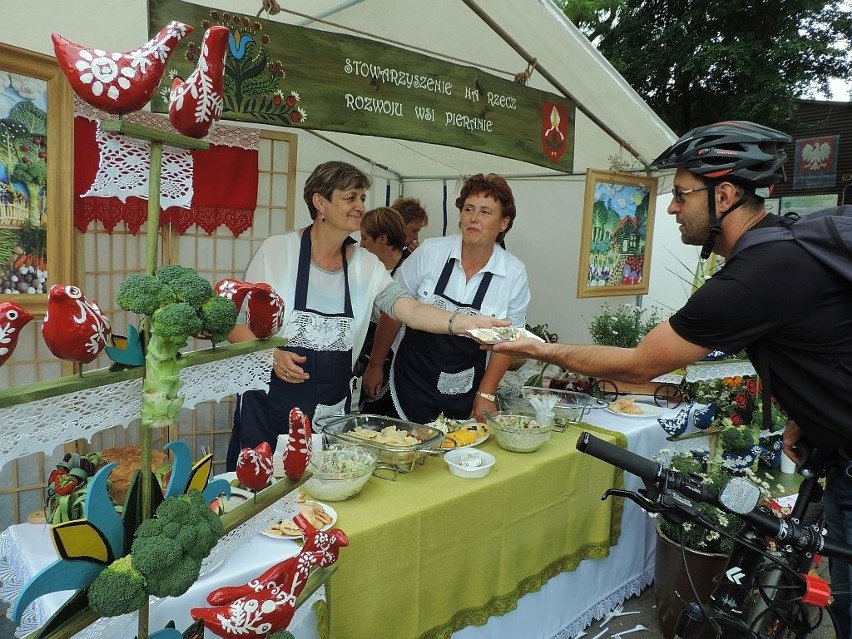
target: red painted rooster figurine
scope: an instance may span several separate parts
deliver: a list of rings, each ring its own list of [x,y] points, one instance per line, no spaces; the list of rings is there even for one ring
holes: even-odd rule
[[[284,301],[269,284],[262,282],[254,284],[248,297],[247,322],[253,334],[260,340],[277,334],[283,326],[284,309]]]
[[[224,85],[224,61],[228,50],[229,28],[222,26],[212,26],[205,32],[202,43],[200,56],[196,68],[185,82],[177,76],[172,83],[169,99],[169,118],[174,128],[184,135],[195,138],[202,138],[206,136],[214,122],[220,119],[224,103],[223,91]]]
[[[98,49],[90,49],[74,43],[56,33],[52,34],[54,49],[59,65],[76,94],[83,100],[96,108],[119,115],[139,110],[150,101],[161,80],[166,68],[166,63],[180,40],[194,29],[190,26],[173,20],[153,38],[136,50],[127,53],[109,52]]]
[[[293,479],[298,479],[303,476],[312,453],[312,443],[310,418],[295,406],[289,413],[289,431],[287,447],[284,456],[284,468],[286,476]]]
[[[324,533],[311,526],[301,514],[293,519],[303,532],[305,544],[298,554],[271,567],[257,579],[241,586],[216,589],[208,595],[208,602],[217,606],[212,608],[194,608],[189,611],[193,619],[203,619],[206,628],[219,636],[229,638],[266,637],[269,633],[287,628],[295,612],[296,601],[306,584],[311,571],[314,567],[331,565],[336,559],[340,547],[348,545],[348,539],[343,531],[336,529]]]
[[[22,328],[33,319],[33,315],[13,302],[5,301],[0,302],[0,367],[9,359],[16,348],[21,328]]]
[[[256,491],[265,488],[269,483],[273,473],[272,452],[269,442],[263,442],[255,448],[243,448],[239,455],[236,467],[236,476],[240,483],[250,490]]]
[[[56,284],[52,286],[49,292],[46,312],[42,327],[42,333],[45,343],[53,354],[60,359],[84,363],[92,362],[111,339],[111,325],[94,301],[88,301],[81,290],[77,286]]]

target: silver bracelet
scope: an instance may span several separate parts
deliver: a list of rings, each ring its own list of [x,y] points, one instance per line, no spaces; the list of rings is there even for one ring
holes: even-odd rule
[[[448,333],[451,335],[457,335],[455,334],[453,329],[455,320],[458,315],[458,312],[454,312],[452,316],[449,318],[448,323]]]

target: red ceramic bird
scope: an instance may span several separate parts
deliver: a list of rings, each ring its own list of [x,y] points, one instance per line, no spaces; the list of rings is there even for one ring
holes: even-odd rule
[[[76,94],[84,101],[97,108],[113,114],[123,114],[139,110],[150,101],[164,74],[167,61],[182,38],[193,30],[191,26],[173,20],[153,38],[138,49],[127,53],[109,52],[98,49],[91,49],[78,45],[55,33],[51,35],[58,63]]]
[[[5,301],[0,303],[0,367],[10,358],[17,345],[20,329],[33,319],[33,315],[13,302]]]
[[[216,294],[220,296],[233,301],[238,310],[241,308],[244,300],[251,290],[253,283],[226,278],[217,282],[214,287]]]
[[[220,26],[212,26],[205,32],[202,43],[200,56],[196,68],[185,82],[177,76],[171,86],[169,101],[169,118],[174,128],[184,135],[195,138],[202,138],[206,136],[214,122],[220,119],[224,103],[224,61],[227,53],[230,31],[228,27]]]
[[[46,312],[42,327],[42,333],[45,343],[53,354],[60,359],[84,363],[92,362],[111,339],[111,325],[94,301],[88,301],[81,290],[76,285],[52,285],[49,292]]]
[[[243,305],[244,301],[248,298],[246,310],[248,326],[257,338],[262,339],[277,334],[283,326],[285,306],[284,301],[274,290],[270,285],[264,282],[253,283],[225,278],[216,283],[214,289],[218,295],[232,300],[239,310]]]
[[[242,586],[216,589],[208,595],[208,603],[223,602],[214,608],[193,608],[190,612],[193,619],[202,619],[207,629],[220,636],[228,638],[265,637],[269,633],[286,628],[292,619],[295,609],[296,600],[306,585],[311,570],[318,566],[329,566],[336,560],[340,547],[348,545],[348,537],[339,529],[323,532],[316,529],[300,514],[293,519],[302,530],[306,542],[298,554],[271,567],[258,578]]]
[[[284,301],[269,284],[262,282],[254,285],[248,297],[247,322],[253,334],[260,339],[266,338],[277,334],[283,326],[284,310]]]
[[[289,431],[287,448],[284,452],[284,468],[286,476],[293,479],[298,479],[303,476],[312,453],[312,434],[310,418],[297,407],[290,409],[289,418]]]
[[[273,471],[272,452],[269,442],[263,442],[254,448],[243,448],[239,455],[236,467],[236,475],[241,484],[254,491],[261,490],[267,486],[272,476]]]

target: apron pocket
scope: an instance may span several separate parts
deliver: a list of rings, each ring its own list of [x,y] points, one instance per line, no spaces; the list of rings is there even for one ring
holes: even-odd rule
[[[472,367],[458,373],[453,373],[441,372],[437,382],[437,388],[443,395],[464,395],[472,390],[475,373],[475,369]]]

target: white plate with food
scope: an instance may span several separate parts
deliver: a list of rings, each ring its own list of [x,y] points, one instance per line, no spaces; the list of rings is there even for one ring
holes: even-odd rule
[[[454,447],[447,439],[442,444],[441,448],[447,450],[458,448],[474,447],[489,439],[490,433],[486,425],[479,423],[474,419],[459,420],[445,417],[442,412],[436,420],[425,425],[438,429],[444,433],[450,441],[456,442]]]
[[[605,409],[608,412],[622,417],[641,418],[655,418],[663,415],[663,408],[649,404],[636,401],[636,397],[621,397],[609,403]]]
[[[308,500],[298,504],[299,512],[307,518],[310,523],[320,530],[327,530],[334,526],[338,517],[337,512],[330,506],[322,502]],[[301,529],[298,528],[292,519],[287,519],[259,532],[266,536],[281,539],[300,539],[302,535]]]
[[[465,332],[476,341],[485,344],[495,344],[505,342],[511,342],[523,339],[533,339],[543,343],[544,339],[523,328],[515,327],[497,327],[495,328],[483,328],[469,329]]]

